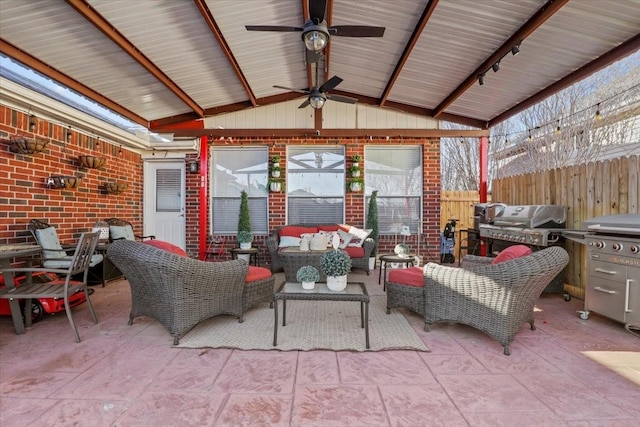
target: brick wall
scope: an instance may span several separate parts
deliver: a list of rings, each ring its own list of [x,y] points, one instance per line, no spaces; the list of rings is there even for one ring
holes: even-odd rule
[[[69,127],[38,118],[35,131],[29,132],[29,115],[0,105],[0,167],[1,171],[0,188],[0,244],[34,242],[26,227],[31,219],[39,219],[54,225],[62,243],[74,243],[81,233],[90,230],[94,222],[114,216],[133,222],[135,232],[142,234],[142,161],[139,155],[103,140],[72,130],[70,142],[65,139]],[[9,138],[17,135],[40,138],[50,141],[43,152],[26,155],[13,153],[9,149]],[[53,189],[46,186],[46,179],[53,175],[70,175],[79,177],[83,180],[77,189]],[[77,161],[79,155],[94,155],[106,158],[106,163],[100,170],[81,167]],[[129,184],[128,190],[120,195],[107,194],[104,188],[104,182],[122,181]]]

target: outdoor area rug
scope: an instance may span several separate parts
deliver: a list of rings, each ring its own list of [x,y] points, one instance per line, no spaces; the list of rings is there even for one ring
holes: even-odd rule
[[[369,321],[370,349],[365,349],[365,329],[361,328],[360,311],[360,304],[356,302],[313,301],[288,300],[287,305],[287,324],[282,328],[282,301],[279,302],[278,346],[273,347],[274,310],[269,308],[269,304],[263,303],[245,313],[243,324],[231,316],[219,316],[203,321],[181,339],[178,348],[229,348],[247,350],[322,350],[375,351],[397,349],[430,351],[403,315],[397,309],[391,310],[391,314],[386,315],[386,296],[370,296]]]

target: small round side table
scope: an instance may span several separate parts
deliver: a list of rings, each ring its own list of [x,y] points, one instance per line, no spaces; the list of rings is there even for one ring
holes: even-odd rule
[[[249,264],[251,264],[251,259],[253,259],[254,266],[259,266],[259,252],[258,248],[253,247],[248,249],[242,249],[238,247],[230,249],[231,254],[233,259],[237,259],[239,254],[249,255],[249,260],[250,260]]]
[[[386,254],[379,257],[380,261],[379,280],[379,285],[383,275],[384,275],[383,290],[386,290],[387,270],[387,263],[395,263],[404,264],[409,267],[414,265],[414,254],[408,254],[402,257],[398,255],[394,254]]]

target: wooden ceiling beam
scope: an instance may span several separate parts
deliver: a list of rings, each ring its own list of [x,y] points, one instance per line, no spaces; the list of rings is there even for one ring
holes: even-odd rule
[[[447,137],[466,138],[477,138],[489,135],[489,130],[467,130],[433,129],[321,129],[318,136],[316,129],[222,129],[215,128],[211,129],[179,129],[168,129],[164,131],[172,133],[177,137],[191,137],[208,136],[214,138],[226,137],[239,138],[306,138],[321,137],[325,143],[326,138],[354,137],[367,138],[405,137],[410,138],[443,138]]]
[[[200,117],[204,116],[202,108],[192,99],[174,82],[165,74],[148,58],[138,49],[111,24],[104,18],[84,0],[66,0],[66,2],[78,12],[82,16],[97,28],[130,56],[164,85]]]
[[[194,0],[197,7],[204,20],[217,41],[219,47],[227,59],[244,89],[252,106],[258,106],[256,98],[249,84],[236,59],[221,32],[219,27],[216,22],[204,0]]]
[[[430,0],[424,10],[422,15],[413,32],[398,62],[397,62],[393,72],[381,96],[379,106],[384,107],[392,88],[400,74],[410,55],[425,28],[437,5],[440,0]]]
[[[113,101],[45,63],[16,47],[7,41],[0,39],[0,53],[4,54],[20,62],[38,72],[61,84],[91,100],[142,126],[147,127],[149,123],[146,119],[125,108],[119,104]]]
[[[514,45],[518,45],[562,8],[570,0],[550,0],[541,8],[523,25],[497,50],[491,55],[477,68],[450,94],[434,109],[434,117],[437,118],[452,104],[476,83],[479,74],[486,72],[491,66],[510,52]]]

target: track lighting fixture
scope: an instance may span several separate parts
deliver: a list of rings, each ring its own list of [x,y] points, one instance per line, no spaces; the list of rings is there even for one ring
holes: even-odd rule
[[[600,120],[601,118],[600,107],[599,109],[600,103],[598,103],[596,109],[595,118],[596,120]]]
[[[495,72],[499,71],[500,67],[500,61],[499,61],[495,63],[494,63],[492,67],[493,71]]]
[[[485,74],[483,73],[478,75],[478,81],[480,86],[484,85],[484,80]]]
[[[123,155],[122,145],[120,145],[119,149],[118,154],[120,157]]]
[[[70,142],[72,138],[72,133],[71,126],[69,126],[66,131],[66,133],[65,138],[66,142]]]
[[[559,120],[557,121],[556,134],[558,135],[562,134],[561,133],[560,121]]]
[[[511,50],[512,55],[515,56],[519,54],[520,50],[519,49],[519,45],[521,44],[517,43],[519,44],[514,45]]]
[[[528,141],[531,142],[532,140],[531,130],[529,128],[528,135]]]

